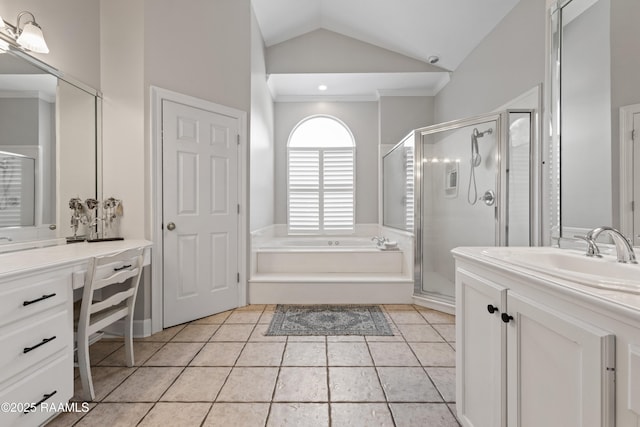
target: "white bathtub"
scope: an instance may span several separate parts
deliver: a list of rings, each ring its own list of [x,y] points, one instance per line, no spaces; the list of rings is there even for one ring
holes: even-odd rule
[[[406,259],[404,250],[383,251],[370,239],[375,235],[381,235],[380,230],[375,226],[353,236],[287,236],[282,233],[257,233],[252,236],[252,272],[248,286],[249,300],[254,303],[279,304],[392,303],[408,303],[412,302],[413,282],[410,269],[406,267],[412,261]]]
[[[280,249],[290,251],[310,249],[313,250],[328,250],[361,249],[365,248],[379,250],[371,238],[361,237],[330,236],[324,237],[277,237],[256,243],[254,250]]]

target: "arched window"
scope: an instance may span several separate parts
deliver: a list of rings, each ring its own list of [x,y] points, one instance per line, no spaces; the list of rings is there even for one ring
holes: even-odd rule
[[[293,234],[316,234],[340,232],[350,232],[354,230],[355,175],[354,171],[355,147],[354,139],[350,131],[341,121],[329,116],[313,116],[305,119],[296,126],[289,137],[288,148],[288,231]]]

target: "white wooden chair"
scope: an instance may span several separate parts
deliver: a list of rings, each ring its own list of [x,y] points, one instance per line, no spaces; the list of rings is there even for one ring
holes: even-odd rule
[[[85,282],[79,313],[76,334],[76,345],[78,364],[83,391],[82,396],[83,400],[90,401],[95,398],[90,365],[89,345],[101,338],[101,330],[119,320],[124,318],[124,340],[127,366],[134,366],[133,342],[132,337],[134,304],[143,267],[143,248],[123,251],[116,254],[97,257],[90,260]],[[102,290],[101,295],[108,295],[100,301],[94,301],[94,292]]]

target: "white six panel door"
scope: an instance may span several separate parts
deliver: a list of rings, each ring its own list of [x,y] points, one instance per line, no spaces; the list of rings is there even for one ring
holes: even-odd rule
[[[163,226],[164,248],[163,258],[164,274],[164,328],[230,309],[238,306],[238,147],[239,123],[237,118],[169,101],[163,99],[162,108],[163,148]]]

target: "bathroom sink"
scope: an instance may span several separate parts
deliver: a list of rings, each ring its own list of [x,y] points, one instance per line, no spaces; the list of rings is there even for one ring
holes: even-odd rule
[[[485,249],[481,252],[487,256],[522,267],[570,281],[594,287],[631,293],[640,294],[640,265],[620,263],[612,256],[605,256],[601,258],[588,257],[583,253],[571,250],[546,247],[537,248],[498,247]]]

